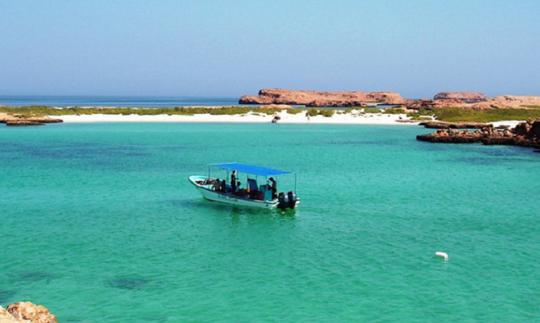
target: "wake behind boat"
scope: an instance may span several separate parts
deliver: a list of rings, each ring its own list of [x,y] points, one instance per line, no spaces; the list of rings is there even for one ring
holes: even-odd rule
[[[290,172],[281,170],[239,163],[220,163],[208,165],[208,176],[196,175],[188,177],[189,182],[194,185],[204,198],[208,200],[233,205],[272,209],[272,208],[289,209],[293,209],[300,203],[300,199],[296,195],[296,175],[295,178],[295,187],[293,191],[278,193],[276,176],[291,174]],[[220,179],[211,175],[212,168],[217,168],[226,171],[226,179]],[[245,186],[244,187],[239,179],[239,173],[246,174]],[[264,184],[258,184],[259,177],[266,179]]]

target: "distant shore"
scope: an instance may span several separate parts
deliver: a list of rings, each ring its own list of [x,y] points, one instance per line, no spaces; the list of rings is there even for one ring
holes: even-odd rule
[[[467,121],[490,123],[497,125],[503,125],[514,126],[520,121],[528,119],[529,114],[536,113],[537,109],[525,110],[526,114],[502,113],[498,110],[463,111],[463,109],[415,110],[388,107],[382,108],[378,107],[330,108],[309,108],[284,105],[259,105],[257,106],[200,106],[165,108],[129,107],[67,107],[33,106],[20,107],[8,106],[0,106],[0,122],[9,125],[36,125],[59,122],[74,123],[107,122],[140,122],[189,123],[268,123],[272,122],[290,124],[341,124],[374,125],[417,125],[421,122],[434,120],[454,122]],[[500,114],[493,115],[493,111]],[[512,110],[520,112],[517,108]]]

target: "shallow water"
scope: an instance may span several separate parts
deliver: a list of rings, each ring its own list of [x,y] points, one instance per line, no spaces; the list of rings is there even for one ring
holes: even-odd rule
[[[439,145],[415,141],[415,135],[427,130],[410,126],[368,126],[216,124],[145,124],[63,124],[29,128],[0,127],[0,305],[23,299],[44,304],[64,322],[151,321],[161,322],[192,321],[308,321],[425,320],[534,321],[540,317],[540,204],[540,154],[516,147],[469,145]],[[186,180],[187,175],[206,174],[205,164],[222,161],[241,161],[297,171],[301,205],[297,211],[284,213],[233,208],[203,201]],[[447,263],[433,256],[440,249],[451,256]],[[291,187],[294,181],[285,177],[279,187]]]

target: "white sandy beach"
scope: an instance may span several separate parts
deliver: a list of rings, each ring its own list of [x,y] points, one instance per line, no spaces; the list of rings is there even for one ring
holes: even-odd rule
[[[207,114],[185,115],[119,115],[103,114],[81,115],[74,115],[52,116],[52,117],[61,119],[67,123],[109,122],[169,122],[216,123],[270,123],[274,116],[270,115],[251,113],[252,112],[241,115],[213,115]],[[277,123],[298,124],[346,124],[401,125],[415,125],[418,123],[408,123],[398,122],[398,120],[409,120],[405,114],[374,114],[368,113],[364,114],[356,113],[337,113],[330,117],[321,116],[307,117],[305,112],[295,114],[291,114],[284,111],[277,114],[281,118]]]

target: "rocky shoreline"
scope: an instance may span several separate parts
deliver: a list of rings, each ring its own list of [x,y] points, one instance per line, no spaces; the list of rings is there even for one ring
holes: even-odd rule
[[[4,113],[0,113],[0,123],[4,123],[8,126],[30,126],[43,125],[49,123],[59,123],[63,122],[62,119],[53,118],[46,116],[40,117],[34,116],[12,115]]]
[[[430,121],[426,122],[422,122],[418,124],[426,128],[437,129],[483,129],[487,127],[492,127],[493,125],[488,123],[466,122],[454,122],[434,121]]]
[[[0,306],[0,322],[3,323],[58,323],[57,319],[55,315],[51,314],[47,308],[41,305],[37,305],[30,302],[18,302],[8,305],[5,309]]]
[[[418,135],[416,140],[437,143],[481,143],[487,145],[510,145],[535,148],[540,150],[540,119],[519,123],[515,128],[501,127],[494,128],[490,125],[473,131],[465,130],[459,130],[455,127],[439,128],[435,133]],[[467,127],[459,127],[463,129]]]

